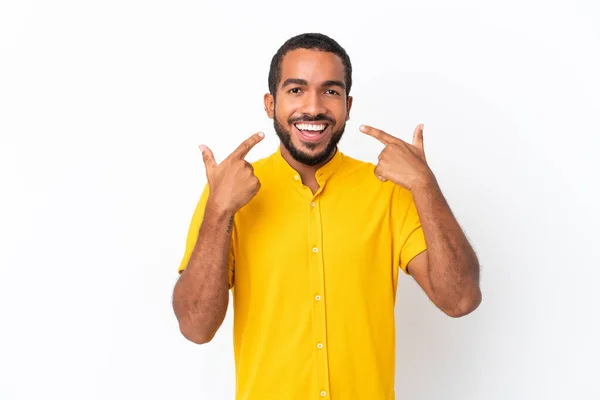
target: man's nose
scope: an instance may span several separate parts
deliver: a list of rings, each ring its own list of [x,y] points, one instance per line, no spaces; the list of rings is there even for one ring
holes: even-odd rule
[[[315,116],[322,114],[326,114],[327,110],[319,93],[311,93],[305,96],[305,101],[303,107],[303,113],[308,114]]]

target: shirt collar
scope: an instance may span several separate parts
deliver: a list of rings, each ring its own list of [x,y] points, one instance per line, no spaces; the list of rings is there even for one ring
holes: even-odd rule
[[[333,157],[327,163],[317,170],[316,175],[317,182],[321,185],[327,181],[340,167],[343,161],[344,156],[336,146],[336,151]],[[283,179],[294,181],[300,181],[300,174],[288,164],[281,154],[281,148],[279,145],[275,154],[275,167],[277,171]]]

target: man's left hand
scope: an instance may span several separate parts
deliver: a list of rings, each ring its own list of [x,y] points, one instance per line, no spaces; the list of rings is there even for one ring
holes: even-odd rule
[[[374,171],[376,176],[383,182],[389,180],[411,191],[417,187],[422,185],[426,185],[432,180],[434,180],[434,175],[427,164],[424,151],[423,138],[423,124],[419,124],[414,131],[412,145],[381,130],[365,125],[361,126],[360,130],[364,133],[375,138],[385,145],[385,147],[378,157],[379,161]]]

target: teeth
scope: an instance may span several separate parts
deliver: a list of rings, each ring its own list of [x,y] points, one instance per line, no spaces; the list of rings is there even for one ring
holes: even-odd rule
[[[327,125],[323,124],[319,125],[312,124],[308,124],[304,123],[305,124],[296,124],[297,129],[307,131],[321,131],[325,129]]]

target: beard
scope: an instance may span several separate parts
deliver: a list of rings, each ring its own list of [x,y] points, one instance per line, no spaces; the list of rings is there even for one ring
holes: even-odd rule
[[[345,129],[346,123],[343,124],[338,131],[333,131],[328,143],[323,151],[314,155],[307,154],[299,149],[293,144],[291,132],[286,130],[278,121],[276,113],[274,113],[274,129],[283,145],[291,155],[294,160],[305,165],[310,166],[317,165],[326,161],[331,157],[336,150],[337,146],[343,135]],[[317,117],[306,116],[301,119],[303,121],[325,121],[333,122],[330,118],[317,116]],[[315,143],[305,143],[305,146],[312,150],[318,145]],[[293,126],[293,121],[291,119],[287,121],[290,126]]]

